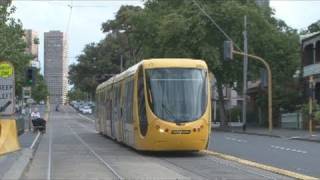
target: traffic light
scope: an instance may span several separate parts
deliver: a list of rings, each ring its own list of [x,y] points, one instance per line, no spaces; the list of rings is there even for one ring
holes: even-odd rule
[[[233,58],[233,45],[232,41],[224,41],[224,60],[232,60]]]
[[[29,86],[33,86],[35,83],[35,69],[31,67],[29,67],[26,72],[26,82]]]

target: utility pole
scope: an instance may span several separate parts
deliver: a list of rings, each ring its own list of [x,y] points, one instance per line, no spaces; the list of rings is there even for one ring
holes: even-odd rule
[[[248,55],[247,32],[247,17],[245,14],[244,19],[244,30],[243,34],[244,38],[244,54],[243,59],[244,57],[243,64],[243,97],[242,112],[243,126],[243,131],[246,131],[246,107],[247,101],[246,103],[247,89],[247,77],[248,59]]]
[[[123,57],[121,53],[120,60],[120,73],[123,72]]]
[[[242,52],[233,50],[233,45],[232,41],[225,41],[224,44],[224,59],[227,60],[233,60],[233,54],[244,56],[246,55],[248,57],[256,60],[261,62],[266,68],[268,73],[268,116],[269,128],[269,132],[273,131],[272,130],[273,125],[272,118],[272,74],[270,66],[267,61],[260,57],[254,55],[248,54],[246,54]]]
[[[309,79],[309,132],[311,136],[312,134],[312,130],[313,132],[312,128],[313,124],[312,126],[313,120],[313,107],[314,91],[314,80],[313,76],[310,76]]]

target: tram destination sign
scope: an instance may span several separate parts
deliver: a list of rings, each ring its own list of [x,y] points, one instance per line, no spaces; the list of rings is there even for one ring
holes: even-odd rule
[[[14,68],[12,64],[6,61],[0,61],[0,112],[1,116],[6,115],[13,115],[15,111],[15,102],[14,104],[15,98],[15,85],[14,72]]]

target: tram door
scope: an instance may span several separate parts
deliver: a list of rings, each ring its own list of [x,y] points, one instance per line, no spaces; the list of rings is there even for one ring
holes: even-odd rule
[[[119,112],[118,116],[119,122],[119,130],[118,139],[119,137],[118,141],[123,142],[124,138],[123,135],[124,137],[124,109],[125,97],[125,93],[123,91],[124,88],[123,87],[122,89],[123,85],[120,85],[119,88],[120,88],[119,91],[120,95],[119,93]]]
[[[111,133],[111,137],[114,138],[115,138],[115,119],[117,118],[116,107],[116,89],[113,85],[112,90],[112,98],[111,105],[110,109],[112,110],[111,115],[110,123]]]

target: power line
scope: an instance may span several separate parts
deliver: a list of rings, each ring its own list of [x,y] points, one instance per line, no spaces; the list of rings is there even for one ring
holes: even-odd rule
[[[68,34],[71,21],[72,14],[72,10],[73,6],[72,7],[73,1],[71,1],[71,5],[68,5],[68,6],[70,9],[68,17],[67,26],[66,27],[65,34]]]
[[[196,0],[192,0],[194,4],[198,7],[203,14],[213,23],[216,27],[228,40],[232,41],[234,45],[237,49],[241,51],[241,50],[237,44],[235,44],[235,43],[228,35],[215,21],[206,11],[202,8]]]

